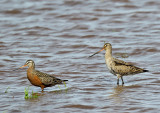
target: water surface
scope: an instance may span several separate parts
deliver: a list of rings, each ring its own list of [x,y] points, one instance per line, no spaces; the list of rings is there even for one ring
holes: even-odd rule
[[[0,108],[1,112],[10,113],[26,112],[31,113],[36,112],[41,113],[48,112],[52,113],[55,112],[73,112],[88,113],[92,112],[111,113],[111,112],[126,113],[135,112],[154,113],[160,111],[159,105],[160,91],[159,65],[160,57],[160,40],[159,36],[160,32],[160,2],[156,0],[145,0],[141,1],[137,0],[58,0],[47,0],[43,1],[39,0],[11,0],[1,0],[0,3],[0,72]],[[87,57],[102,48],[104,42],[108,42],[112,44],[113,48],[113,55],[116,57],[129,62],[133,62],[137,66],[150,70],[148,73],[143,73],[132,76],[124,77],[125,85],[124,87],[116,85],[116,77],[109,73],[106,67],[104,57],[104,51],[97,55],[91,58]],[[56,77],[70,80],[65,84],[68,86],[62,85],[46,88],[42,96],[37,99],[24,100],[24,91],[26,87],[30,86],[30,91],[41,93],[41,89],[31,85],[26,76],[26,68],[13,71],[15,69],[23,65],[28,59],[34,60],[36,64],[36,69],[51,74],[55,74]],[[128,57],[123,57],[124,53]],[[5,92],[8,87],[9,88],[5,94]]]

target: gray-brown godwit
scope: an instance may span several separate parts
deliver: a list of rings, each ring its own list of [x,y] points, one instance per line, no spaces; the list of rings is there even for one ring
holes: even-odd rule
[[[112,57],[112,45],[109,43],[105,43],[102,49],[99,51],[88,57],[91,57],[100,52],[104,50],[106,51],[105,56],[105,61],[108,68],[110,72],[116,76],[117,76],[117,85],[119,85],[119,79],[120,77],[122,81],[122,85],[124,84],[123,77],[124,76],[136,74],[146,72],[147,72],[149,71],[135,66],[130,63],[128,63],[118,59]]]
[[[27,60],[25,64],[26,65],[24,65],[21,67],[20,68],[26,67],[27,66],[29,67],[27,71],[27,76],[28,80],[32,83],[30,84],[41,87],[42,92],[43,91],[45,87],[49,87],[53,86],[57,84],[61,84],[66,81],[69,81],[67,80],[62,80],[51,75],[41,72],[37,70],[35,70],[35,64],[33,60]]]

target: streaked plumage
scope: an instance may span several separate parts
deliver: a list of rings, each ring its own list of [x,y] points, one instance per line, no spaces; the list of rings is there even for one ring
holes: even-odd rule
[[[128,63],[118,59],[112,57],[112,47],[110,43],[106,43],[101,50],[90,56],[91,57],[96,54],[97,54],[102,51],[105,50],[106,50],[105,57],[105,61],[108,68],[111,73],[117,76],[117,84],[119,84],[119,79],[120,77],[122,81],[122,85],[123,83],[124,85],[123,76],[131,75],[144,72],[146,72],[149,70],[145,70],[141,68],[135,66],[130,63]]]
[[[45,87],[49,87],[53,86],[57,84],[61,84],[65,81],[69,81],[67,80],[62,80],[51,75],[41,72],[37,70],[35,70],[35,64],[33,60],[27,60],[24,66],[20,67],[22,68],[26,66],[30,67],[27,69],[27,76],[28,80],[32,83],[31,84],[36,86],[41,87],[42,91],[43,91]]]

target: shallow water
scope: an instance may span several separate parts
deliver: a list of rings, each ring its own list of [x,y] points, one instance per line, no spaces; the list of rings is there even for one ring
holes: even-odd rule
[[[135,112],[154,113],[160,111],[159,105],[160,91],[159,65],[160,57],[160,40],[159,36],[160,32],[160,13],[160,2],[156,0],[145,0],[141,1],[137,0],[53,0],[47,0],[43,1],[39,0],[11,0],[1,0],[0,3],[0,72],[0,108],[1,112],[9,113],[26,112],[31,113],[36,112],[40,113],[49,112],[101,112],[108,113],[112,112],[125,113]],[[143,73],[132,76],[124,77],[125,85],[124,87],[116,85],[116,77],[109,73],[106,67],[104,57],[104,51],[97,55],[91,58],[87,57],[102,48],[104,42],[110,42],[113,47],[113,55],[116,57],[129,62],[133,62],[137,66],[150,70],[148,73]],[[45,92],[39,98],[26,100],[24,98],[24,91],[26,87],[30,86],[30,92],[33,91],[41,94],[41,89],[31,85],[26,76],[26,68],[13,71],[24,64],[29,59],[33,59],[36,64],[36,68],[41,71],[51,74],[55,74],[56,77],[70,80],[64,85],[57,85],[49,88],[45,88]],[[127,55],[127,57],[123,57],[123,55]]]

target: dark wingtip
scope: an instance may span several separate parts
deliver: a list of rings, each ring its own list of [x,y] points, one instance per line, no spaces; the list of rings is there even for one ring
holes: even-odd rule
[[[69,80],[63,80],[64,82]]]
[[[143,72],[149,72],[149,70],[143,70]]]

